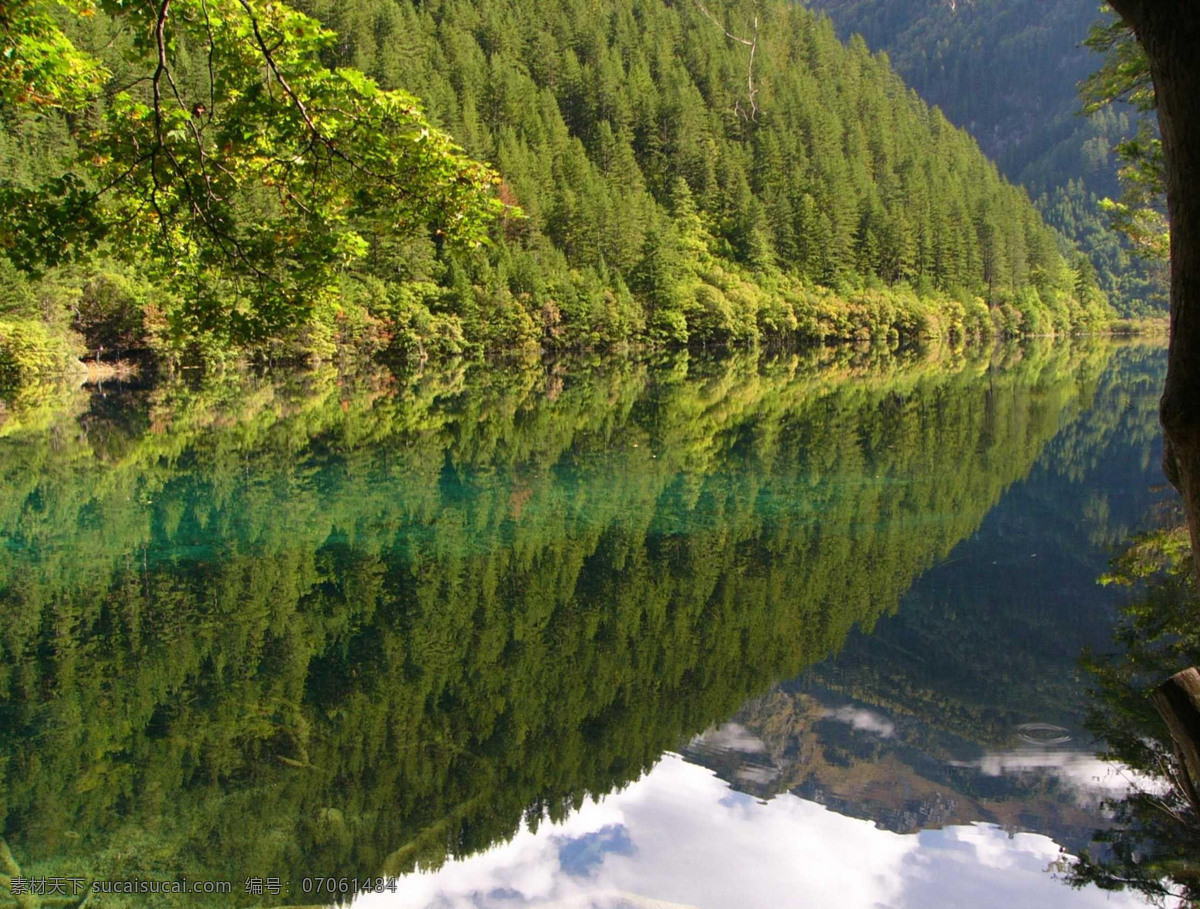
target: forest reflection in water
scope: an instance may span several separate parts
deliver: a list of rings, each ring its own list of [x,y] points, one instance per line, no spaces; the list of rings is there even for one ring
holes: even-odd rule
[[[503,372],[444,372],[407,380],[314,373],[278,381],[233,380],[29,402],[0,426],[0,822],[19,874],[95,878],[218,879],[236,882],[232,903],[312,902],[297,890],[274,898],[243,893],[246,878],[367,877],[433,867],[568,816],[588,799],[629,783],[702,731],[727,721],[744,703],[842,648],[852,628],[868,633],[924,573],[977,531],[1006,490],[1051,450],[1058,477],[1083,477],[1115,446],[1148,469],[1157,435],[1153,404],[1164,364],[1160,349],[1095,342],[1014,348],[988,356],[857,357],[847,352]],[[1086,515],[1087,547],[1112,541],[1128,529],[1100,498],[1083,494],[1062,515]],[[981,744],[1009,722],[1000,705],[974,704],[969,690],[959,705],[972,720],[951,732]],[[158,905],[230,905],[231,897],[157,896]]]

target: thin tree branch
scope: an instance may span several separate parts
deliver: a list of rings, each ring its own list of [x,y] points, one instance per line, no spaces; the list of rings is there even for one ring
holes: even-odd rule
[[[744,45],[752,47],[755,42],[746,39],[733,34],[727,30],[699,0],[695,0],[696,5],[705,16],[715,25],[729,38]],[[756,18],[756,30],[757,28],[757,16]]]
[[[758,90],[754,81],[754,69],[759,37],[759,19],[756,14],[753,20],[754,38],[748,39],[731,33],[705,6],[700,0],[694,0],[697,7],[727,38],[750,48],[749,60],[747,74],[748,97],[750,108],[748,115],[742,113],[740,100],[735,103],[735,112],[752,121],[756,121],[758,112],[756,97]]]
[[[208,40],[207,63],[210,101],[207,114],[207,123],[211,123],[214,116],[216,107],[215,94],[216,81],[214,67],[215,39],[213,33],[211,20],[208,9],[207,0],[202,0],[201,7],[203,12]]]

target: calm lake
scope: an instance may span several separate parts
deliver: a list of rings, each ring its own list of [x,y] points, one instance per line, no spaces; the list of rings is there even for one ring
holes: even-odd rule
[[[1166,349],[1099,339],[964,354],[947,351],[897,356],[854,350],[499,369],[431,369],[413,378],[319,372],[36,395],[0,414],[0,906],[321,906],[337,901],[363,907],[1049,907],[1142,905],[1131,896],[1068,888],[1059,871],[1107,821],[1104,803],[1137,781],[1103,761],[1083,723],[1090,699],[1080,654],[1108,649],[1123,591],[1096,583],[1111,559],[1166,498],[1156,413]]]

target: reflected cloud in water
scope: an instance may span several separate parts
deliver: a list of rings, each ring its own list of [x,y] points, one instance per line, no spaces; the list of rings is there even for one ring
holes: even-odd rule
[[[787,793],[766,803],[732,789],[706,769],[668,754],[651,772],[625,790],[588,803],[561,824],[544,825],[535,834],[523,828],[512,841],[430,873],[418,873],[400,881],[399,893],[371,895],[355,903],[357,909],[492,907],[576,907],[592,909],[679,907],[805,906],[850,909],[921,907],[1117,907],[1145,905],[1133,895],[1069,890],[1052,870],[1065,856],[1049,837],[1024,833],[1012,835],[995,825],[964,825],[906,835],[881,830],[871,822],[843,816]]]
[[[835,709],[827,709],[822,713],[822,717],[849,725],[855,730],[873,733],[882,738],[891,738],[895,733],[895,726],[893,722],[871,710],[849,706],[845,706]]]
[[[1157,787],[1157,783],[1145,775],[1118,764],[1100,759],[1096,754],[1088,752],[1056,750],[1045,748],[1028,747],[1011,750],[987,752],[976,761],[954,761],[952,766],[973,768],[987,776],[994,777],[1034,773],[1055,778],[1060,784],[1074,793],[1078,804],[1089,809],[1098,809],[1104,799],[1121,798],[1136,790],[1149,791]]]

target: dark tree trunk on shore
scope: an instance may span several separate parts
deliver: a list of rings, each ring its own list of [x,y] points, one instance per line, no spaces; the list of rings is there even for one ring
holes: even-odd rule
[[[1171,238],[1171,333],[1168,373],[1161,405],[1161,418],[1164,430],[1164,468],[1169,479],[1182,495],[1187,512],[1195,562],[1200,569],[1200,0],[1108,0],[1115,11],[1132,26],[1149,59],[1155,89],[1165,157],[1165,177]]]
[[[1195,811],[1200,811],[1200,798],[1196,788],[1200,783],[1200,670],[1192,667],[1178,673],[1157,687],[1150,695],[1152,702],[1169,729],[1175,748],[1179,766],[1177,784]]]

